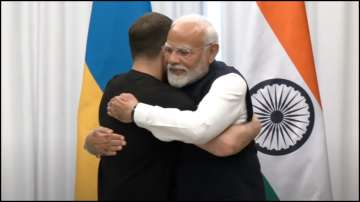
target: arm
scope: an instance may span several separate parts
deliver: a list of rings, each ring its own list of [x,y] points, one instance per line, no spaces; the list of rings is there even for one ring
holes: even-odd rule
[[[219,134],[232,124],[245,121],[247,116],[246,111],[246,104],[245,97],[247,89],[246,83],[241,76],[232,73],[220,77],[214,81],[209,91],[199,104],[196,111],[181,111],[175,108],[164,108],[157,106],[153,106],[142,103],[137,103],[134,115],[134,121],[139,126],[150,130],[155,137],[163,141],[171,141],[176,140],[188,143],[197,144],[204,144]],[[129,98],[122,98],[118,96],[109,102],[108,109],[108,114],[121,121],[127,122],[131,120],[130,116],[132,107],[138,102],[130,104]]]
[[[103,155],[107,156],[111,156],[116,155],[116,152],[121,150],[124,145],[125,147],[126,143],[123,136],[113,133],[112,129],[101,127],[99,127],[90,132],[86,137],[84,145],[84,148],[91,154],[98,156]]]
[[[196,145],[199,147],[218,157],[224,157],[229,156],[235,154],[239,152],[244,148],[257,136],[260,131],[261,127],[260,121],[254,116],[251,122],[240,124],[232,125],[221,134],[208,142],[208,143],[201,145]]]

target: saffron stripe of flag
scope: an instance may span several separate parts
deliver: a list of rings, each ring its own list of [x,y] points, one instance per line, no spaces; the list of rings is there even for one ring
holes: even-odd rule
[[[275,34],[293,62],[316,98],[319,104],[321,105],[320,96],[318,86],[311,44],[310,35],[304,2],[282,2],[279,5],[279,2],[272,3],[266,2],[258,2],[258,5],[267,21]]]
[[[236,67],[244,75],[248,82],[252,99],[254,112],[260,119],[262,128],[255,141],[267,192],[267,199],[292,200],[331,200],[332,196],[325,133],[319,92],[304,2],[249,2],[235,3],[231,2],[223,19],[228,22],[234,22],[224,26],[223,35],[224,42],[223,47],[223,57],[226,62]]]

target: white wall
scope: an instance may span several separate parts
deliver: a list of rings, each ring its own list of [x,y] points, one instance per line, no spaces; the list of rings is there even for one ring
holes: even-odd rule
[[[333,193],[335,200],[359,200],[359,90],[359,2],[306,2],[306,5],[317,72],[319,87],[321,96],[324,115],[329,159]]]
[[[87,33],[92,2],[1,2],[1,200],[73,200],[76,150],[76,119],[81,86]]]

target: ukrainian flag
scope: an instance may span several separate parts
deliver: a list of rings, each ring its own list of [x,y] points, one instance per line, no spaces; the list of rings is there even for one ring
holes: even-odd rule
[[[136,2],[94,2],[92,8],[87,43],[82,88],[79,107],[78,122],[77,157],[76,183],[75,186],[75,200],[97,200],[97,173],[99,160],[85,151],[83,147],[85,138],[89,131],[99,126],[98,119],[99,104],[106,84],[114,75],[128,71],[132,65],[131,54],[128,39],[128,30],[134,21],[145,13],[151,11],[151,7],[150,2]]]

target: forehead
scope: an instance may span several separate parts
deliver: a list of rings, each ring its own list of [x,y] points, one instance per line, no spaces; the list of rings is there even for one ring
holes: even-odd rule
[[[189,22],[181,22],[183,23],[178,23],[176,24],[170,29],[167,40],[167,43],[174,46],[193,47],[199,47],[203,45],[204,44],[205,30],[199,23]]]

